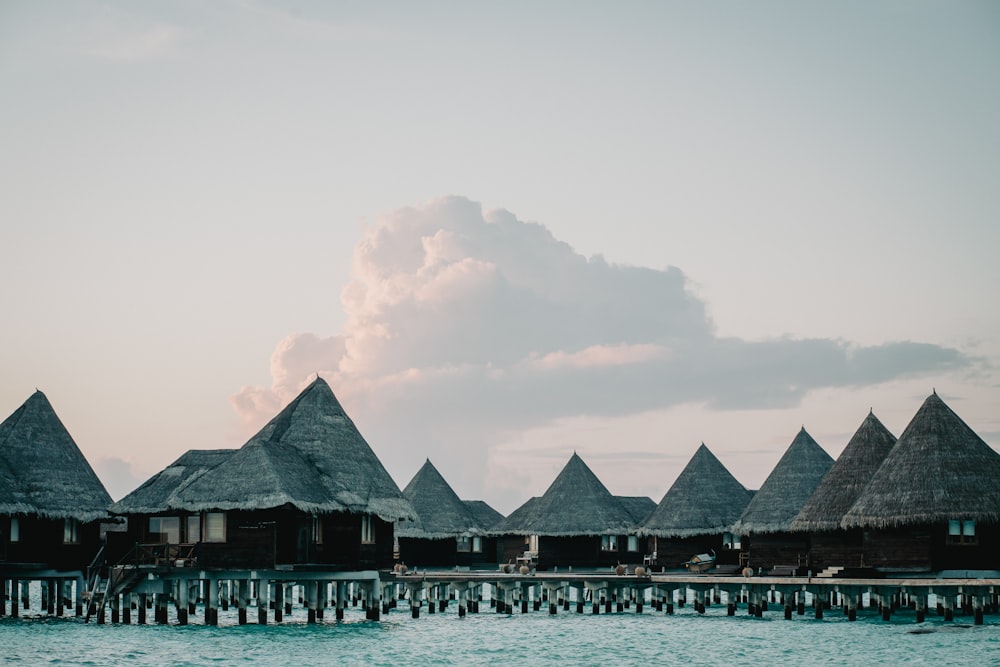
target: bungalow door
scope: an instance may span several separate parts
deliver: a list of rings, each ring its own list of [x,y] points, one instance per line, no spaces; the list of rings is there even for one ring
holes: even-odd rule
[[[307,517],[290,517],[279,522],[277,534],[276,561],[281,564],[292,564],[309,562],[310,554],[311,518]]]

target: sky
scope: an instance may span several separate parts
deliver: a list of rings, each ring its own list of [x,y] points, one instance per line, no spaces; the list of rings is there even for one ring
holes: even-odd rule
[[[37,387],[47,396],[113,497],[120,498],[189,449],[239,447],[318,374],[325,378],[401,489],[429,457],[462,498],[483,498],[505,513],[544,491],[575,450],[614,494],[661,497],[703,441],[747,488],[758,488],[802,426],[835,457],[871,409],[896,436],[934,389],[991,447],[1000,447],[1000,182],[1000,6],[993,2],[337,2],[7,2],[0,7],[0,416],[11,414]]]

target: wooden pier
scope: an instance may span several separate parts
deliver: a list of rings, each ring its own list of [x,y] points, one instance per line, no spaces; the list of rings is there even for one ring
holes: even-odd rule
[[[327,571],[306,568],[255,570],[205,570],[192,567],[115,567],[109,568],[107,580],[93,581],[81,597],[82,581],[76,580],[76,608],[79,616],[82,598],[88,619],[100,623],[148,623],[185,625],[198,616],[199,607],[206,625],[218,624],[220,610],[237,609],[237,623],[280,623],[294,616],[309,623],[343,619],[348,606],[362,606],[367,620],[377,620],[394,609],[408,610],[411,617],[444,612],[454,603],[459,618],[478,611],[484,601],[494,613],[565,612],[596,614],[653,612],[671,614],[688,604],[698,614],[713,606],[724,607],[731,617],[739,612],[760,618],[778,611],[787,619],[808,613],[819,620],[826,613],[842,612],[849,620],[855,620],[859,609],[875,609],[886,622],[897,612],[909,612],[918,624],[931,613],[951,622],[956,615],[971,616],[974,624],[983,624],[985,615],[997,614],[1000,601],[1000,578],[880,578],[876,579],[787,576],[743,576],[679,573],[642,574],[589,571],[506,573],[501,571],[422,570],[417,572],[355,571]],[[69,605],[69,589],[49,576],[40,579],[48,615],[61,615],[61,607]],[[27,588],[8,588],[17,581],[8,579],[0,614],[7,614],[7,600],[11,601],[11,614],[18,614],[19,597],[27,597]]]

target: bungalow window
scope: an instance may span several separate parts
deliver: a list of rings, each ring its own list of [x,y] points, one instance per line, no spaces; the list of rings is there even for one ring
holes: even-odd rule
[[[312,515],[312,540],[314,544],[323,544],[323,526],[321,517],[317,515]]]
[[[361,542],[364,544],[370,544],[375,542],[375,535],[373,519],[371,515],[366,514],[361,517]]]
[[[947,544],[976,544],[978,543],[975,531],[975,520],[950,520],[948,527]]]
[[[722,539],[722,547],[725,549],[731,549],[735,550],[741,548],[741,543],[740,536],[729,532],[724,532]]]
[[[618,551],[618,540],[616,535],[603,535],[601,538],[601,551]]]
[[[202,516],[204,517],[203,524],[204,542],[209,542],[224,543],[226,540],[225,512],[207,512]]]
[[[539,548],[539,535],[530,535],[526,540],[527,550],[538,553]]]
[[[151,542],[160,543],[176,544],[180,543],[180,517],[149,517],[148,538]]]
[[[472,543],[471,548],[474,553],[482,553],[482,538],[478,536],[474,536],[472,539]]]
[[[456,538],[457,551],[464,553],[470,552],[472,548],[472,541],[470,537],[466,536],[460,536]]]
[[[9,539],[11,543],[16,543],[20,541],[19,518],[17,517],[11,517],[10,522],[10,530]]]
[[[201,541],[201,518],[197,515],[191,515],[186,518],[186,543],[197,543]]]
[[[639,551],[639,540],[638,536],[631,535],[627,537],[627,551],[630,552],[635,553]]]
[[[68,518],[64,520],[64,544],[75,544],[79,543],[79,521],[72,518]]]

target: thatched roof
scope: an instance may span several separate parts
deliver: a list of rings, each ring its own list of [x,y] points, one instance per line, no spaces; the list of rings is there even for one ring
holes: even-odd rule
[[[934,393],[926,399],[842,522],[842,527],[866,527],[881,528],[942,522],[952,519],[968,519],[986,522],[997,522],[1000,518],[1000,455],[988,445]]]
[[[348,416],[325,381],[318,377],[239,450],[177,492],[172,499],[173,508],[190,511],[256,509],[290,506],[309,513],[346,512],[374,514],[388,521],[417,518],[411,506]]]
[[[430,539],[441,539],[463,535],[482,535],[490,525],[481,525],[478,516],[471,511],[469,505],[461,500],[428,459],[404,489],[403,493],[410,502],[416,512],[418,519],[413,522],[402,522],[397,526],[396,533],[399,537]]]
[[[622,534],[629,532],[636,524],[628,511],[618,499],[610,493],[575,452],[569,461],[544,494],[540,497],[531,499],[490,531],[495,534],[510,534],[556,536],[572,536]]]
[[[650,498],[646,496],[616,496],[616,498],[628,513],[632,520],[632,526],[640,526],[656,507],[656,503]]]
[[[70,518],[88,522],[109,517],[107,509],[112,499],[43,393],[37,390],[19,408],[0,424],[0,515],[31,514],[54,519]]]
[[[816,488],[833,463],[832,457],[816,443],[803,427],[783,455],[776,466],[749,503],[740,518],[732,527],[731,532],[747,535],[788,531],[793,520]]]
[[[678,477],[640,529],[640,534],[662,537],[685,537],[725,533],[738,520],[753,496],[702,443]]]
[[[190,450],[110,507],[110,511],[115,514],[154,514],[175,507],[177,502],[176,494],[208,470],[216,466],[238,450],[230,449],[218,449],[216,450]]]
[[[485,531],[488,531],[505,518],[502,514],[484,501],[480,500],[462,500],[475,519],[478,526]]]
[[[791,531],[829,531],[838,529],[843,518],[865,488],[896,442],[895,436],[870,412],[833,465],[826,474],[791,524]]]

